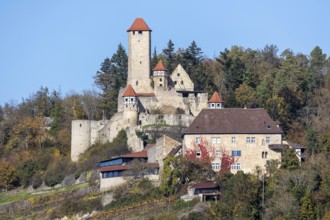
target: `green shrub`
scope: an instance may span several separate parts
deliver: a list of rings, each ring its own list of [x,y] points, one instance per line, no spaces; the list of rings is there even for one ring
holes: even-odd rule
[[[33,188],[35,189],[41,186],[42,182],[42,179],[39,174],[35,174],[32,178],[31,183]]]

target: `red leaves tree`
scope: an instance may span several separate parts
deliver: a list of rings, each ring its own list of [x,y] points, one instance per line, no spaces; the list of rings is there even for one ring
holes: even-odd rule
[[[192,148],[186,148],[185,153],[185,157],[189,160],[199,160],[203,162],[211,165],[212,161],[216,158],[215,149],[213,145],[204,137],[200,137],[200,143],[193,142],[190,144],[194,147]],[[220,168],[219,173],[223,173],[231,170],[231,165],[235,163],[239,158],[236,158],[229,153],[225,148],[221,147],[220,148],[221,152],[220,161],[221,159],[221,164]]]

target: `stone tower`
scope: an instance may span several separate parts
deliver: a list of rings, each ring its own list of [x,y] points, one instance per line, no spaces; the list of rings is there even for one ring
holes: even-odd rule
[[[132,86],[129,83],[123,95],[123,103],[124,107],[123,114],[123,119],[128,127],[137,125],[138,115],[138,102],[137,95],[134,90]]]
[[[150,74],[151,40],[151,30],[142,18],[137,18],[133,23],[131,27],[127,30],[128,34],[128,75],[127,84],[131,84],[134,89],[137,93],[148,93],[153,91],[150,84]]]
[[[208,102],[208,109],[223,109],[224,107],[224,102],[220,95],[216,92],[214,92],[212,96]]]
[[[161,60],[160,60],[156,66],[153,70],[153,74],[154,88],[160,90],[167,90],[168,82],[168,76],[167,71],[163,64]]]

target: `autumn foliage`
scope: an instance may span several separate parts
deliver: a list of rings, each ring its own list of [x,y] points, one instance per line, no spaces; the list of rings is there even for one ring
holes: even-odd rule
[[[216,157],[215,151],[215,147],[204,137],[200,137],[200,143],[197,143],[193,142],[192,144],[193,148],[186,148],[185,155],[185,157],[189,160],[199,160],[205,163],[211,164],[215,159]],[[231,165],[237,161],[238,159],[233,156],[232,157],[224,147],[220,147],[221,155],[219,156],[220,158],[221,163],[219,172],[221,173],[225,172],[230,171],[231,167]]]

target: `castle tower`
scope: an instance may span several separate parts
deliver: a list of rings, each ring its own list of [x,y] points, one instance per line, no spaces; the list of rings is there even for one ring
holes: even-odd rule
[[[214,93],[208,102],[208,109],[223,109],[224,107],[224,102],[220,95],[219,96],[218,92],[214,92]]]
[[[129,29],[127,30],[128,34],[128,75],[127,84],[131,84],[134,89],[137,93],[145,93],[152,92],[152,89],[150,85],[150,74],[151,40],[151,30],[142,18],[137,18],[133,23]]]
[[[123,103],[124,107],[123,114],[123,121],[124,119],[128,127],[131,126],[135,126],[137,125],[138,115],[138,102],[137,95],[134,90],[132,86],[129,83],[123,95]]]
[[[168,76],[167,71],[163,64],[161,60],[160,60],[156,66],[153,70],[153,74],[154,88],[156,89],[163,90],[167,90],[168,82]]]

